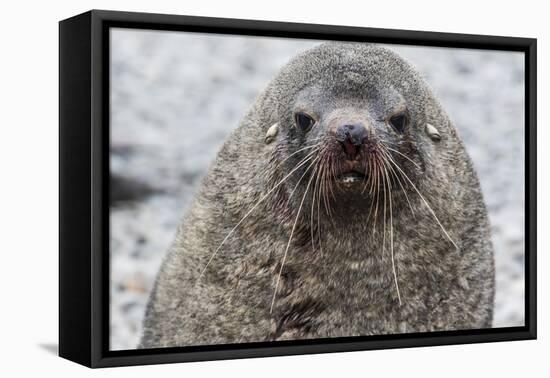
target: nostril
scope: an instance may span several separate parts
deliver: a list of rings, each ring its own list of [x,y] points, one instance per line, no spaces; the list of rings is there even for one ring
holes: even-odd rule
[[[357,146],[363,144],[367,136],[367,132],[365,127],[359,123],[359,125],[353,124],[344,124],[339,127],[337,132],[338,138],[342,143],[344,140],[348,140]]]
[[[342,128],[346,137],[351,138],[355,132],[356,127],[354,126],[356,125],[348,124],[347,125],[343,125]]]
[[[367,131],[365,127],[361,124],[344,124],[337,128],[336,137],[339,142],[340,142],[344,152],[349,160],[355,160],[360,153],[361,147],[365,142],[367,138]]]

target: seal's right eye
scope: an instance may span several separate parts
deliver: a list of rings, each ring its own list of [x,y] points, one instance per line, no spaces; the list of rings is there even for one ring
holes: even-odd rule
[[[399,132],[399,133],[403,133],[406,126],[408,125],[409,121],[408,113],[406,111],[393,115],[389,120],[389,122],[395,130]]]
[[[310,130],[313,125],[314,125],[315,121],[312,117],[307,114],[302,112],[299,112],[295,114],[295,121],[298,128],[304,132],[306,132]]]

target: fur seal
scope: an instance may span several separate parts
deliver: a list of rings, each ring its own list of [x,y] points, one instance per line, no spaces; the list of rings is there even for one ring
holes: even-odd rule
[[[488,219],[477,175],[461,140],[446,113],[421,76],[407,61],[388,49],[369,44],[332,42],[320,45],[295,57],[284,67],[258,98],[238,128],[229,136],[202,183],[193,204],[177,230],[176,238],[163,262],[147,306],[140,348],[336,337],[486,328],[491,327],[494,290],[494,266]]]

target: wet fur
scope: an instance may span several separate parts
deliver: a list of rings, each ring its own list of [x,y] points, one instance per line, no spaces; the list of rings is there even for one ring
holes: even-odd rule
[[[143,335],[139,347],[146,348],[174,346],[433,331],[491,327],[494,289],[493,255],[486,211],[477,177],[459,136],[439,103],[418,73],[404,60],[389,50],[366,44],[328,43],[301,54],[285,66],[261,95],[240,125],[226,141],[200,188],[193,205],[180,224],[176,237],[161,267],[146,310]],[[329,138],[321,128],[303,136],[294,128],[293,107],[304,93],[327,97],[323,100],[363,97],[384,99],[380,87],[391,87],[403,97],[411,114],[410,131],[400,139],[380,127],[373,130],[378,139],[397,144],[398,151],[413,160],[414,164],[397,153],[391,155],[415,185],[432,210],[433,214],[411,187],[403,191],[393,177],[392,201],[393,265],[389,246],[389,211],[384,222],[381,204],[376,218],[372,214],[373,196],[368,193],[348,192],[332,183],[335,196],[318,202],[313,195],[314,188],[321,189],[314,178],[307,194],[306,189],[312,173],[306,163],[274,190],[275,185],[306,158],[307,151],[296,153],[301,147],[314,145],[316,138]],[[272,143],[265,144],[266,131],[277,121],[280,129]],[[435,142],[424,132],[426,122],[436,126],[441,139]],[[330,96],[314,91],[324,83],[334,89]],[[401,303],[397,294],[394,269],[398,280]],[[330,141],[321,145],[331,149]]]

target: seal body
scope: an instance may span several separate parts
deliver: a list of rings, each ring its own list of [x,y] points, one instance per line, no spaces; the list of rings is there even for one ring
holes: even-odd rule
[[[423,79],[409,64],[393,52],[374,45],[347,43],[325,43],[300,55],[287,64],[262,93],[237,129],[229,136],[202,183],[192,206],[180,224],[175,240],[162,264],[146,310],[141,348],[313,338],[321,338],[485,328],[491,327],[494,290],[494,263],[486,211],[476,173],[455,128]]]

